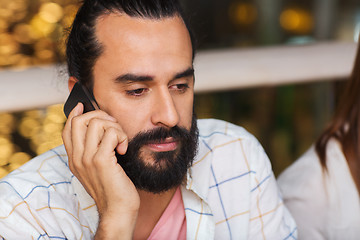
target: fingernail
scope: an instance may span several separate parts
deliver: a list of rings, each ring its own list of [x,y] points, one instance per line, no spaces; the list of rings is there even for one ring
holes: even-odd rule
[[[127,149],[127,145],[124,146],[124,144],[119,144],[116,148],[116,149],[118,153],[118,154],[123,155],[126,153]]]

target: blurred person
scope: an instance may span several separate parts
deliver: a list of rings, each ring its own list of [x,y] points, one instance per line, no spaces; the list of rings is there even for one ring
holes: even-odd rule
[[[299,239],[344,239],[348,240],[359,239],[360,233],[360,200],[359,196],[360,190],[360,47],[358,46],[357,53],[352,73],[332,120],[320,137],[310,149],[279,176],[278,181],[281,190],[284,196],[284,202],[294,217],[298,227]]]
[[[178,2],[174,0],[85,0],[77,13],[67,43],[67,61],[70,78],[68,82],[70,91],[79,82],[91,91],[100,109],[84,113],[84,106],[80,102],[69,114],[63,133],[64,144],[35,158],[0,181],[0,236],[4,239],[51,238],[68,239],[266,239],[296,238],[296,229],[294,221],[282,202],[269,160],[259,142],[242,128],[223,121],[211,119],[197,120],[193,111],[194,83],[194,47],[193,40]]]

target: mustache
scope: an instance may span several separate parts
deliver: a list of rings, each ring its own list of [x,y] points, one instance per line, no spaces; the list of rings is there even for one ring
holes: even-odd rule
[[[190,131],[184,128],[176,126],[169,128],[160,127],[143,132],[138,133],[134,138],[129,141],[129,145],[131,145],[135,143],[141,143],[141,145],[144,145],[152,143],[159,143],[163,141],[167,138],[172,138],[176,141],[186,138],[190,135]]]

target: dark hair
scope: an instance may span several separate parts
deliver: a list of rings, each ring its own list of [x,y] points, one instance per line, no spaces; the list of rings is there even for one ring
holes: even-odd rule
[[[360,195],[360,44],[359,44],[352,73],[348,81],[344,92],[343,93],[334,116],[329,126],[325,130],[317,141],[315,146],[322,166],[325,171],[327,171],[326,158],[326,145],[331,138],[338,140],[341,146],[353,178]]]
[[[192,44],[193,54],[193,59],[195,54],[195,49],[194,38],[191,32],[180,5],[177,0],[84,0],[82,5],[80,7],[74,20],[67,40],[66,55],[69,75],[74,77],[91,90],[93,86],[93,67],[97,59],[102,54],[102,46],[97,40],[95,34],[95,27],[97,19],[102,15],[117,12],[124,13],[132,17],[136,17],[154,19],[158,19],[176,16],[180,16],[183,20],[189,32]]]

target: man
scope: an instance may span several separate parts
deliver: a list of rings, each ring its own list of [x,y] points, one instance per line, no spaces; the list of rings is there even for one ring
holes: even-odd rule
[[[113,0],[86,0],[76,16],[67,44],[68,67],[70,76],[69,89],[78,81],[91,90],[101,110],[83,113],[83,106],[80,102],[71,112],[63,132],[64,145],[39,156],[5,178],[0,183],[0,235],[5,239],[38,238],[83,239],[283,239],[296,237],[296,230],[294,222],[280,199],[276,184],[267,156],[256,139],[240,127],[216,120],[196,120],[193,111],[194,77],[193,61],[194,55],[193,42],[179,6],[175,0],[133,0],[129,1]]]

